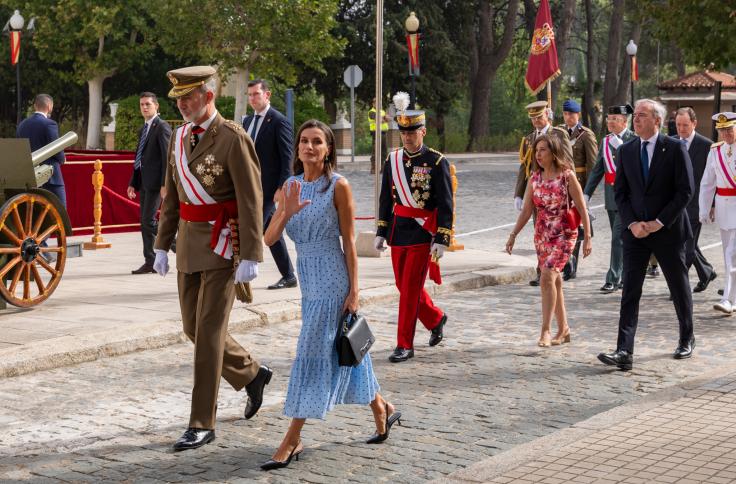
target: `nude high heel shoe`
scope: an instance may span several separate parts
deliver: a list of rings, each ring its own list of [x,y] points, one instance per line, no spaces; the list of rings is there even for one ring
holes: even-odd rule
[[[560,336],[561,337],[555,338],[554,338],[550,341],[551,345],[555,346],[556,345],[560,345],[566,343],[570,343],[571,339],[569,326],[565,333]]]

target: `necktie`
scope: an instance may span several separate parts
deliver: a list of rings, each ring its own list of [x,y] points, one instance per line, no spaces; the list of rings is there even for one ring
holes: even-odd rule
[[[570,137],[572,137],[573,133],[573,129],[572,128],[568,128],[568,132]]]
[[[199,135],[205,132],[205,129],[199,126],[193,126],[192,128],[191,135],[190,139],[192,150],[194,150],[199,141]]]
[[[641,157],[640,155],[641,160],[643,179],[645,183],[647,182],[649,170],[649,157],[647,147],[650,141],[643,141],[641,151]]]
[[[148,131],[148,123],[145,123],[142,131],[136,153],[134,165],[134,169],[137,170],[141,168],[143,150],[145,145],[145,141],[147,137]]]
[[[254,143],[255,143],[256,137],[259,130],[259,127],[261,116],[257,114],[254,117],[254,121],[253,121],[251,129],[250,136]]]

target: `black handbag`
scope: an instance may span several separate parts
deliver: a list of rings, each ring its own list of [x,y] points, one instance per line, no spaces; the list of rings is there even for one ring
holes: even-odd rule
[[[358,366],[375,341],[375,338],[369,327],[365,317],[356,313],[346,313],[343,317],[339,325],[336,340],[336,349],[340,366]]]

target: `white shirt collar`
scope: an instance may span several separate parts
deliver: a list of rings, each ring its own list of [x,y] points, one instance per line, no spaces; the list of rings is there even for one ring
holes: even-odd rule
[[[624,128],[620,133],[612,133],[619,138],[623,139],[623,137],[625,134],[628,128]]]
[[[207,130],[217,115],[219,111],[215,110],[211,116],[205,121],[201,124],[199,126],[205,130]]]
[[[39,111],[35,111],[34,114],[40,114],[46,118],[48,118],[47,114]]]
[[[646,141],[650,142],[648,146],[652,146],[653,147],[655,145],[659,135],[659,134],[658,130],[653,136],[648,139],[642,139],[642,142]]]
[[[537,135],[542,135],[546,134],[549,130],[551,126],[550,124],[547,124],[545,127],[540,130],[537,130]]]
[[[145,121],[145,124],[149,126],[147,127],[150,128],[152,123],[159,115],[157,112],[155,115],[148,120]]]
[[[688,150],[695,136],[696,131],[694,130],[693,130],[690,136],[687,138],[685,140]]]
[[[265,116],[267,112],[270,108],[270,101],[269,104],[268,102],[262,111],[254,113],[256,115]]]

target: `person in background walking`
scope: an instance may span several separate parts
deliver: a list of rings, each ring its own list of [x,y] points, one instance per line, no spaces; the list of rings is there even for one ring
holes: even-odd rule
[[[294,174],[279,192],[278,208],[265,234],[264,241],[268,246],[279,240],[285,229],[296,245],[298,271],[302,296],[302,324],[284,406],[284,414],[292,419],[280,445],[270,460],[260,466],[264,471],[288,466],[294,457],[298,459],[304,448],[301,439],[301,431],[307,418],[323,418],[337,404],[369,404],[372,410],[377,432],[366,442],[370,444],[386,441],[393,425],[402,415],[378,393],[379,385],[374,373],[370,353],[355,367],[339,366],[335,343],[339,324],[347,312],[356,313],[359,301],[358,264],[354,240],[354,201],[348,180],[334,172],[336,165],[334,135],[328,126],[318,120],[309,120],[300,127],[296,136],[297,141]]]
[[[538,167],[531,176],[524,195],[524,204],[506,244],[506,251],[511,255],[517,235],[523,228],[536,210],[534,241],[541,273],[542,313],[542,326],[538,346],[545,347],[570,342],[571,338],[563,294],[561,272],[571,255],[577,239],[578,225],[570,226],[565,213],[572,207],[580,213],[584,232],[583,257],[590,255],[592,248],[589,217],[582,190],[573,170],[571,161],[558,138],[548,135],[541,135],[536,138],[532,147]],[[558,329],[555,337],[551,338],[551,323],[553,316],[557,319]]]

